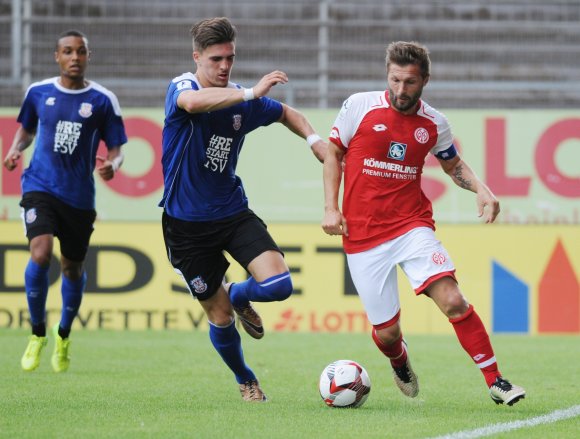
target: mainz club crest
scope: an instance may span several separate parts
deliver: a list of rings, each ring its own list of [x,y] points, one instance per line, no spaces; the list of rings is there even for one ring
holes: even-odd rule
[[[429,135],[428,131],[424,128],[420,127],[415,130],[414,136],[418,143],[424,144],[428,142],[429,140]]]
[[[433,262],[438,265],[443,265],[446,261],[446,256],[442,253],[438,252],[434,252],[436,253],[433,253],[432,258]]]

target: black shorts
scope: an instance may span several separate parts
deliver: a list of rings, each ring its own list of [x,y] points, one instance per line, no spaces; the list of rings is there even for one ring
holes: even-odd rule
[[[45,234],[50,234],[59,238],[61,254],[71,261],[80,262],[84,261],[89,245],[89,240],[94,229],[93,225],[96,218],[96,210],[76,209],[47,193],[41,192],[28,192],[23,195],[20,205],[23,209],[23,221],[29,242],[35,237]]]
[[[162,222],[163,234],[167,253],[170,263],[183,277],[192,296],[200,300],[205,300],[213,296],[221,285],[229,264],[222,251],[227,251],[232,257],[246,269],[251,261],[265,251],[274,250],[282,253],[270,235],[264,222],[249,209],[231,217],[215,221],[199,222],[192,222],[180,220],[163,213]]]

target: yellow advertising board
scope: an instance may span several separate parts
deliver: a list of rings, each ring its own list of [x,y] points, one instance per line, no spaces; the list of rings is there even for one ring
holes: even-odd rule
[[[490,329],[505,330],[514,319],[521,322],[516,332],[541,333],[541,321],[567,320],[571,323],[560,332],[580,333],[576,326],[580,312],[578,274],[580,270],[580,226],[445,225],[438,228],[437,234],[449,252],[456,266],[461,289]],[[182,281],[169,264],[166,257],[159,223],[102,222],[97,222],[86,261],[87,287],[75,328],[131,330],[154,329],[207,330],[207,322],[200,306],[187,292]],[[370,332],[370,327],[351,281],[339,238],[325,235],[317,224],[272,224],[269,229],[283,251],[292,274],[295,291],[291,298],[283,302],[256,304],[268,331],[333,332]],[[28,314],[23,285],[23,272],[28,259],[28,252],[21,223],[9,220],[0,224],[0,328],[28,328]],[[406,333],[452,333],[451,326],[429,298],[415,295],[405,277],[399,272],[403,327]],[[47,323],[53,323],[59,319],[61,300],[57,245],[51,270]],[[557,304],[560,296],[568,305],[556,313],[542,313],[538,305],[545,289],[549,302]],[[247,275],[234,260],[227,274],[230,281],[242,281]],[[507,300],[513,311],[507,326],[502,321],[500,305]]]

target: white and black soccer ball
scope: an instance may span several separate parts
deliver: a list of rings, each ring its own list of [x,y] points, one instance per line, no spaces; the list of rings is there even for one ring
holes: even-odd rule
[[[325,367],[320,377],[319,384],[320,395],[326,404],[331,407],[347,407],[354,408],[362,406],[368,397],[371,389],[371,383],[367,371],[358,363],[351,360],[337,360]]]

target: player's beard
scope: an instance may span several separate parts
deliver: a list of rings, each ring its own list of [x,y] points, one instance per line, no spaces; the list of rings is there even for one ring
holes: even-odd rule
[[[415,108],[416,105],[422,94],[422,89],[413,95],[403,95],[407,99],[403,104],[399,99],[390,89],[389,91],[389,97],[391,104],[397,110],[404,113]]]

